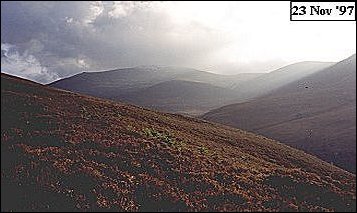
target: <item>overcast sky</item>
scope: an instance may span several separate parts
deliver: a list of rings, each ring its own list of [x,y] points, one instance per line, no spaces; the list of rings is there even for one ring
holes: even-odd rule
[[[243,72],[267,72],[291,63],[308,60],[329,61],[339,61],[355,53],[356,41],[356,22],[289,22],[289,2],[120,2],[1,2],[1,71],[45,83],[83,71],[92,71],[144,65],[183,66],[224,74],[235,74]]]

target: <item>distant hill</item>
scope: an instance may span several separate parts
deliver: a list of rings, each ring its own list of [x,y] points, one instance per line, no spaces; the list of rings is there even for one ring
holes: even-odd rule
[[[110,98],[114,97],[148,87],[158,83],[174,79],[179,75],[183,75],[187,72],[194,72],[193,69],[164,68],[151,66],[152,67],[145,67],[127,68],[115,70],[99,72],[85,72],[63,79],[54,82],[48,85],[67,90],[105,98]]]
[[[229,75],[222,75],[201,71],[195,69],[179,67],[144,66],[131,68],[126,68],[108,71],[98,72],[85,72],[50,83],[49,85],[54,87],[99,97],[110,98],[120,96],[124,94],[146,88],[162,82],[173,80],[180,80],[204,83],[208,83],[218,87],[231,88],[235,85],[262,75],[261,73],[251,73],[228,76]]]
[[[281,86],[331,65],[333,63],[315,62],[303,62],[290,65],[269,73],[245,73],[234,75],[222,75],[211,73],[189,68],[179,67],[144,66],[138,67],[99,72],[89,72],[81,73],[71,77],[59,80],[48,85],[54,87],[99,97],[128,102],[153,109],[176,113],[193,115],[196,116],[207,112],[210,110],[232,103],[239,103],[267,93]],[[204,90],[211,91],[209,93]]]
[[[124,100],[137,105],[142,106],[149,107],[149,108],[167,112],[171,112],[184,114],[197,115],[201,114],[210,110],[224,105],[230,103],[235,99],[237,95],[235,91],[225,88],[214,86],[210,84],[197,82],[177,80],[173,80],[169,81],[163,82],[147,88],[142,89],[132,93],[126,94],[122,97],[118,97],[119,100]]]
[[[143,106],[170,112],[195,115],[204,113],[210,110],[233,102],[226,101],[239,98],[239,93],[231,89],[236,85],[255,78],[262,75],[261,73],[247,73],[234,75],[230,76],[211,73],[188,68],[176,67],[143,66],[141,67],[131,68],[100,72],[86,72],[51,83],[50,86],[71,91],[114,100],[126,101]]]
[[[283,86],[305,77],[316,72],[335,64],[330,62],[324,62],[306,61],[289,65],[278,69],[269,73],[262,75],[258,77],[236,85],[234,89],[239,92],[240,96],[236,101],[237,103],[252,99],[269,93]]]
[[[55,89],[7,75],[1,74],[1,211],[8,211],[249,211],[356,211],[356,180],[354,175],[322,161],[315,157],[267,138],[229,127],[179,115],[160,113],[129,105]]]
[[[352,172],[356,172],[356,56],[354,55],[346,59],[325,69],[312,74],[304,78],[284,86],[274,91],[269,94],[244,103],[228,105],[211,111],[203,116],[205,119],[222,123],[258,133],[279,140],[284,143],[303,150],[318,156],[322,159],[337,165]]]

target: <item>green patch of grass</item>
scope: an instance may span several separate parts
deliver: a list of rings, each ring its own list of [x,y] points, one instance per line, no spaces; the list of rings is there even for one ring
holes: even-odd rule
[[[204,147],[205,146],[200,146],[199,149],[200,153],[203,154],[208,154],[209,152],[208,148]]]
[[[82,118],[86,119],[90,119],[92,117],[90,113],[89,112],[86,107],[82,106],[80,110],[81,116]]]
[[[148,128],[146,128],[142,130],[146,136],[160,140],[161,142],[170,146],[175,147],[181,150],[182,146],[184,142],[182,141],[176,140],[176,138],[172,135],[170,133],[160,132],[154,129]]]

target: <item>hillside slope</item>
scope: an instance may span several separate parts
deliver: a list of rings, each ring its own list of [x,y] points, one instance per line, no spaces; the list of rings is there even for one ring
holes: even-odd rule
[[[354,175],[322,161],[312,156],[269,139],[236,129],[220,125],[178,115],[160,113],[133,106],[59,90],[2,74],[1,79],[1,211],[58,211],[187,211],[254,211],[258,210],[273,211],[356,211],[356,181]]]
[[[205,119],[222,123],[258,133],[311,153],[329,162],[332,162],[339,166],[352,172],[356,172],[356,57],[355,55],[334,65],[295,82],[289,84],[269,94],[245,103],[228,105],[218,109],[213,110],[203,116]]]
[[[288,65],[268,73],[241,83],[236,85],[234,88],[240,95],[239,99],[236,100],[236,103],[238,103],[258,97],[269,93],[283,86],[303,78],[317,72],[330,66],[335,63],[327,62],[305,61]]]

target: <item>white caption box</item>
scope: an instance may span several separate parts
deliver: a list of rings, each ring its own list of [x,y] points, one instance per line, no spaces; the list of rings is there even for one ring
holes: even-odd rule
[[[290,1],[290,20],[293,21],[355,21],[355,2],[296,2]]]

